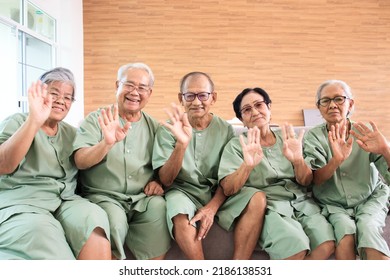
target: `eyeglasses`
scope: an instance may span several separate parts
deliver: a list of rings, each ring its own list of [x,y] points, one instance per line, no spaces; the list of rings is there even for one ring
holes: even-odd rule
[[[150,87],[143,85],[138,85],[138,86],[132,83],[127,81],[125,82],[120,81],[120,82],[123,86],[124,89],[129,92],[133,92],[136,88],[137,92],[141,95],[144,95],[150,92]]]
[[[53,101],[56,101],[60,99],[60,98],[63,99],[66,105],[70,105],[71,103],[75,101],[74,97],[70,95],[61,95],[57,93],[53,92],[49,93]]]
[[[259,101],[255,103],[254,103],[253,107],[251,106],[246,106],[240,110],[241,115],[244,116],[251,116],[252,114],[253,109],[255,109],[259,112],[262,108],[264,105],[268,105],[269,104],[264,101]]]
[[[337,104],[340,105],[341,105],[346,101],[344,100],[349,99],[348,97],[344,96],[337,96],[333,98],[328,98],[326,97],[322,98],[317,101],[317,105],[319,105],[325,107],[329,106],[329,105],[331,102],[332,101]]]
[[[196,97],[197,97],[199,101],[206,101],[208,100],[211,93],[207,92],[201,92],[197,93],[187,92],[182,94],[185,100],[185,101],[190,102],[194,101]]]

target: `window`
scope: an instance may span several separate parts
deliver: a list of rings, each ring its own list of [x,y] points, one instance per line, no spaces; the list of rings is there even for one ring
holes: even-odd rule
[[[5,77],[8,85],[0,89],[6,91],[6,95],[2,94],[2,99],[6,96],[5,100],[1,101],[0,120],[13,113],[18,112],[28,112],[27,97],[27,92],[29,85],[39,77],[44,72],[54,67],[56,59],[56,20],[29,1],[25,0],[4,0],[0,8],[0,36],[2,44],[2,50],[0,53],[0,60],[3,61],[5,66],[0,67],[0,74]]]

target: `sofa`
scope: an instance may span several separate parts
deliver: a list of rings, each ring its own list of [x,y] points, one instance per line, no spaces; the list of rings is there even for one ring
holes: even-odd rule
[[[234,246],[233,232],[228,232],[223,229],[216,223],[214,223],[207,236],[203,241],[203,247],[204,251],[205,259],[210,260],[228,260],[232,258]],[[186,257],[178,246],[175,241],[172,241],[172,245],[166,256],[166,260],[186,260]],[[269,260],[269,256],[266,252],[261,250],[257,245],[252,255],[252,260]],[[386,219],[386,226],[384,229],[383,235],[385,238],[390,248],[390,215],[388,215]],[[126,252],[128,259],[134,259],[134,258],[130,251],[126,248]],[[334,259],[333,255],[330,259]]]
[[[220,227],[215,221],[206,238],[202,241],[204,251],[205,259],[210,260],[227,260],[232,259],[234,247],[234,236],[233,232],[229,232]],[[166,260],[186,260],[186,257],[175,241],[172,241],[171,247],[166,256]],[[269,255],[257,245],[252,255],[252,260],[269,260]],[[384,229],[383,235],[385,238],[389,247],[390,247],[390,214],[388,214],[386,218],[386,225]],[[241,124],[233,123],[236,136],[242,133],[246,130]],[[135,259],[131,252],[126,248],[127,259]],[[310,127],[295,127],[296,133],[302,129],[306,130]],[[272,129],[278,129],[275,125]],[[330,259],[335,259],[332,255]]]

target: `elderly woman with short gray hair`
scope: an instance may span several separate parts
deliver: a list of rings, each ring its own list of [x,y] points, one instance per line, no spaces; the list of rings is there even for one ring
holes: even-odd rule
[[[335,255],[336,259],[356,259],[356,254],[361,259],[389,259],[390,253],[388,245],[381,234],[385,225],[385,220],[388,210],[390,175],[389,169],[390,163],[390,145],[375,123],[365,124],[361,122],[354,122],[350,118],[354,108],[354,99],[350,88],[344,81],[336,80],[329,80],[320,85],[317,92],[317,106],[325,122],[313,128],[306,133],[304,149],[305,161],[310,165],[313,172],[313,196],[322,208],[322,212],[333,226],[336,239],[336,248]]]

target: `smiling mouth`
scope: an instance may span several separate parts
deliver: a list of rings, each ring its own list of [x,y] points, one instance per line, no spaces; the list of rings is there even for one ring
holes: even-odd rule
[[[141,101],[138,100],[126,97],[125,96],[125,100],[131,102],[135,103],[139,103]]]
[[[65,109],[60,107],[54,106],[51,108],[57,111],[63,111],[61,112],[65,111]]]

